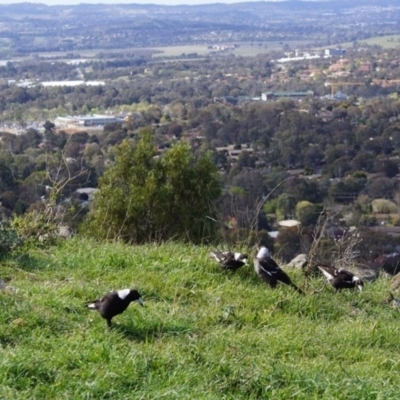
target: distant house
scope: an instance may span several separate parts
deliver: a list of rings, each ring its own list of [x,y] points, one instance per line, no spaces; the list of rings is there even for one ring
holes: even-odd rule
[[[81,117],[78,119],[78,123],[83,126],[103,126],[109,123],[116,122],[117,118],[115,116],[103,115],[99,115],[95,114],[95,115]]]
[[[217,97],[213,97],[215,98],[213,99],[215,103],[220,103],[236,105],[246,103],[254,100],[253,98],[246,96],[236,96],[238,97],[230,96],[221,96]]]
[[[261,94],[261,100],[264,101],[268,101],[275,100],[281,98],[287,98],[298,99],[303,98],[309,96],[313,96],[315,92],[308,90],[310,91],[300,92],[266,92]]]
[[[80,126],[84,127],[97,126],[105,126],[106,124],[116,122],[120,120],[120,119],[114,116],[110,115],[105,115],[93,114],[95,115],[81,116],[75,116],[59,117],[55,119],[54,123],[58,126],[64,127],[67,126]]]
[[[317,116],[325,122],[327,122],[333,119],[333,113],[331,111],[327,110],[321,110],[318,114],[317,112]]]
[[[221,97],[216,97],[214,98],[214,102],[218,103],[222,103],[227,104],[227,103],[235,105],[237,104],[239,99],[237,97],[229,96],[219,96]]]
[[[329,66],[328,71],[331,72],[335,72],[340,71],[344,69],[344,65],[342,63],[336,62],[338,63],[335,63]]]
[[[78,80],[70,81],[67,80],[63,81],[45,81],[38,83],[41,85],[45,87],[71,87],[83,85],[88,86],[104,86],[106,82],[102,81],[90,81]]]
[[[326,77],[329,78],[336,78],[340,77],[343,78],[347,77],[351,75],[350,71],[346,70],[340,70],[333,72],[329,72]]]
[[[226,152],[226,153],[229,158],[236,159],[239,157],[242,152],[245,152],[249,154],[249,155],[253,154],[253,148],[242,145],[238,148],[234,145],[228,145],[230,146],[221,147],[217,147],[216,150],[219,153]]]
[[[324,50],[324,56],[326,57],[339,56],[339,57],[343,56],[346,52],[346,50],[344,49],[338,48],[330,49],[328,48]]]
[[[332,96],[329,98],[332,98],[336,100],[346,100],[348,99],[348,95],[339,91],[337,92],[333,95],[333,98]]]
[[[398,79],[387,79],[389,80],[381,79],[373,79],[371,83],[373,85],[379,85],[383,87],[392,86],[396,86],[400,84],[400,80]]]
[[[231,44],[223,45],[216,44],[208,46],[208,49],[214,49],[212,50],[222,51],[233,50],[238,46],[235,44]]]
[[[368,63],[367,63],[360,65],[358,69],[358,72],[367,73],[368,73],[372,72],[373,68],[372,64]]]

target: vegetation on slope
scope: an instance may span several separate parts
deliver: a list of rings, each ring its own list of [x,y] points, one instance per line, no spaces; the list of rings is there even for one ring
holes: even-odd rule
[[[117,239],[136,244],[156,241],[161,242],[172,238],[176,240],[184,239],[199,243],[206,238],[215,237],[215,208],[214,203],[221,194],[219,174],[209,155],[195,159],[188,144],[181,142],[168,149],[162,157],[157,157],[153,134],[150,129],[143,129],[138,143],[134,144],[125,139],[117,148],[115,164],[107,170],[101,179],[91,212],[88,216],[87,232],[93,237],[100,238]]]
[[[286,399],[398,399],[399,376],[398,369],[399,332],[398,311],[382,303],[388,291],[388,281],[382,278],[366,286],[364,292],[346,291],[336,294],[327,285],[320,293],[310,294],[323,285],[323,278],[312,278],[308,287],[304,287],[304,277],[297,270],[288,272],[296,283],[307,291],[307,296],[300,296],[289,288],[281,286],[272,291],[254,275],[252,267],[243,268],[235,273],[223,273],[209,257],[209,248],[169,243],[159,246],[150,244],[132,247],[120,244],[101,243],[76,238],[45,250],[36,248],[4,260],[0,268],[0,277],[12,277],[10,284],[19,290],[15,293],[0,292],[0,399],[52,398],[97,399],[189,399],[258,399],[263,398]],[[132,304],[125,313],[115,318],[115,328],[109,331],[100,315],[84,308],[82,304],[112,289],[119,289],[136,286],[143,296],[146,307],[142,308]]]

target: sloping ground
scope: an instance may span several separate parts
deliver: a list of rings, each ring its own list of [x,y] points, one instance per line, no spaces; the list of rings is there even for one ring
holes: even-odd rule
[[[131,247],[118,244],[100,244],[76,238],[56,248],[33,251],[0,264],[0,277],[12,278],[9,284],[18,289],[17,293],[0,291],[0,399],[261,399],[398,399],[400,383],[399,366],[400,334],[399,311],[381,303],[387,295],[389,281],[382,279],[365,286],[364,292],[350,291],[335,294],[327,285],[320,293],[312,294],[314,290],[322,288],[323,278],[315,278],[306,284],[301,272],[288,270],[294,281],[308,293],[304,297],[285,286],[272,291],[257,279],[250,266],[233,273],[223,273],[208,255],[210,249],[176,244],[154,245]],[[135,286],[140,290],[146,305],[144,309],[133,303],[125,313],[115,318],[115,328],[109,331],[100,315],[83,308],[83,302],[97,298],[109,290]]]

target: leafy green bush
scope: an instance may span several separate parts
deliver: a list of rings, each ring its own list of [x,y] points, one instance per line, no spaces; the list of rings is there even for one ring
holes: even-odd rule
[[[57,225],[54,222],[47,220],[44,214],[35,210],[36,211],[31,211],[20,216],[15,215],[11,222],[11,226],[25,244],[39,244],[41,243],[45,245],[54,244],[56,240],[58,229]]]
[[[308,176],[314,174],[314,168],[313,168],[310,166],[306,166],[305,165],[303,174],[306,176]]]
[[[372,212],[372,208],[371,205],[372,199],[367,195],[359,195],[356,201],[356,206],[359,207],[360,211],[365,214],[368,214]]]
[[[8,222],[4,221],[0,221],[0,257],[7,255],[10,251],[21,243],[21,241],[16,231],[10,226]]]
[[[363,171],[355,171],[352,176],[353,178],[358,179],[367,179],[367,176],[365,172]]]
[[[274,199],[272,199],[266,202],[263,207],[263,210],[265,214],[275,214],[277,210],[278,199],[276,198]]]
[[[295,210],[296,204],[296,199],[292,196],[286,193],[282,193],[277,199],[277,203],[276,212],[278,219],[279,220],[286,219],[292,216]]]
[[[220,194],[220,179],[216,168],[209,156],[194,157],[189,146],[183,142],[175,144],[160,157],[156,157],[156,152],[152,130],[144,129],[138,142],[134,145],[127,139],[117,148],[115,164],[100,179],[99,192],[94,199],[93,212],[89,214],[84,230],[88,235],[104,239],[119,239],[131,243],[143,243],[149,241],[161,242],[172,238],[197,242],[212,238],[217,230],[213,206],[214,201]]]
[[[360,217],[359,224],[365,226],[372,226],[376,224],[376,219],[374,215],[370,214],[364,214]]]
[[[397,211],[397,205],[393,202],[389,200],[385,199],[374,199],[371,204],[373,213],[378,213],[383,214],[396,213]]]
[[[296,206],[296,216],[303,226],[307,226],[316,223],[316,222],[318,218],[317,207],[312,203],[308,201],[300,201]]]

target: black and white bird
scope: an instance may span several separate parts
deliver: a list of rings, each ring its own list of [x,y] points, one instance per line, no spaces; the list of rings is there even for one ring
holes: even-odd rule
[[[113,317],[124,312],[132,301],[137,301],[141,306],[145,306],[139,293],[136,289],[124,289],[122,290],[114,291],[107,294],[101,298],[97,300],[91,301],[86,303],[86,307],[92,310],[97,310],[104,319],[106,319],[108,327],[111,327],[112,325],[111,321]]]
[[[342,289],[349,289],[353,288],[358,287],[361,292],[363,288],[363,281],[359,277],[348,271],[344,269],[340,268],[339,269],[334,267],[322,265],[318,265],[319,270],[324,274],[330,284],[338,291]]]
[[[236,270],[247,264],[248,259],[248,255],[243,253],[227,251],[223,252],[215,251],[210,253],[210,256],[214,257],[220,265],[221,269],[226,270]]]
[[[279,282],[287,285],[293,287],[298,293],[304,294],[291,280],[289,276],[281,269],[270,255],[269,250],[265,247],[261,247],[254,260],[254,269],[258,276],[271,286],[271,288],[275,288]]]

